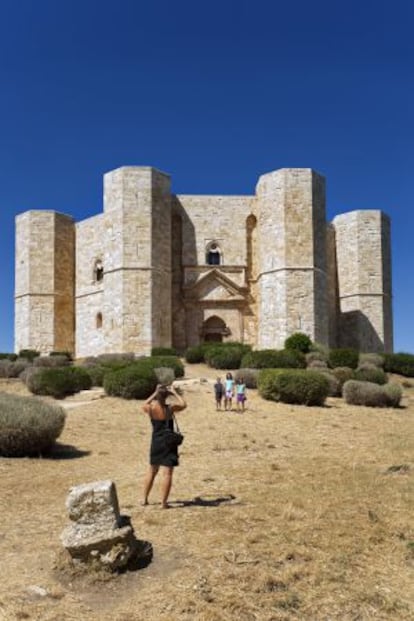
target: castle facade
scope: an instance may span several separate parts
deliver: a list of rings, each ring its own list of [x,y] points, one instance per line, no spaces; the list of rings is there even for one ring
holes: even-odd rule
[[[296,331],[306,332],[313,340],[331,347],[353,346],[363,351],[393,351],[390,232],[389,218],[379,210],[360,210],[337,215],[331,223],[326,222],[324,178],[310,169],[282,169],[260,176],[254,196],[200,196],[171,194],[169,176],[151,167],[122,167],[104,175],[104,212],[80,222],[67,215],[47,210],[28,211],[16,217],[15,338],[15,351],[30,347],[44,352],[69,350],[79,357],[111,352],[149,353],[154,346],[173,346],[180,350],[204,341],[241,341],[259,348],[282,348],[285,338]]]

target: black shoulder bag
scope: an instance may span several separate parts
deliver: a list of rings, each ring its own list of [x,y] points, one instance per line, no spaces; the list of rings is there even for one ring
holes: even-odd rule
[[[184,437],[181,433],[177,422],[173,412],[170,406],[167,406],[168,417],[166,423],[163,435],[165,446],[168,450],[174,450],[183,443]],[[171,418],[173,421],[173,429],[166,425]]]

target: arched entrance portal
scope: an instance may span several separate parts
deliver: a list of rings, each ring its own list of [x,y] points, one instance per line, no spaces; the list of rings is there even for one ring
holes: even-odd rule
[[[202,330],[202,339],[207,342],[222,342],[224,336],[229,335],[229,330],[226,326],[225,322],[221,318],[217,316],[212,316],[203,323]]]

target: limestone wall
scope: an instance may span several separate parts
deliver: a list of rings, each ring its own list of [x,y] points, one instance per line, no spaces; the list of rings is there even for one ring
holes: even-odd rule
[[[74,272],[74,225],[71,217],[54,212],[45,210],[26,212],[16,217],[16,270],[15,293],[15,351],[26,348],[36,349],[45,353],[54,350],[74,350],[74,299],[73,294]]]
[[[104,307],[104,297],[103,293],[104,281],[97,281],[95,270],[96,262],[101,261],[105,270],[105,225],[104,215],[100,214],[85,220],[76,224],[76,353],[78,357],[97,355],[106,351],[105,336],[105,330],[108,320]],[[99,313],[102,313],[102,326],[99,320]]]
[[[282,347],[287,336],[296,331],[302,331],[318,342],[327,343],[328,335],[327,324],[325,206],[324,179],[309,169],[284,169],[261,176],[257,187],[258,241],[258,296],[259,300],[257,341],[259,348]]]
[[[365,351],[392,351],[392,314],[390,248],[390,226],[388,217],[379,211],[371,210],[369,211],[354,211],[335,217],[333,223],[335,230],[337,259],[340,315],[339,320],[339,342],[341,346],[353,346]]]
[[[216,241],[221,251],[221,262],[225,265],[246,265],[247,257],[246,232],[246,221],[256,203],[251,196],[206,196],[180,195],[176,197],[186,215],[182,222],[182,261],[184,266],[206,265],[206,248],[209,242]]]

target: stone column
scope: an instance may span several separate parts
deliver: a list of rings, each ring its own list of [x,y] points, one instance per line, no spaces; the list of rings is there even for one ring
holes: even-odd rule
[[[288,336],[297,331],[305,332],[314,340],[324,344],[328,342],[326,275],[326,231],[324,178],[310,169],[284,169],[261,176],[257,185],[258,237],[259,254],[258,271],[259,306],[258,311],[258,348],[281,348]]]

